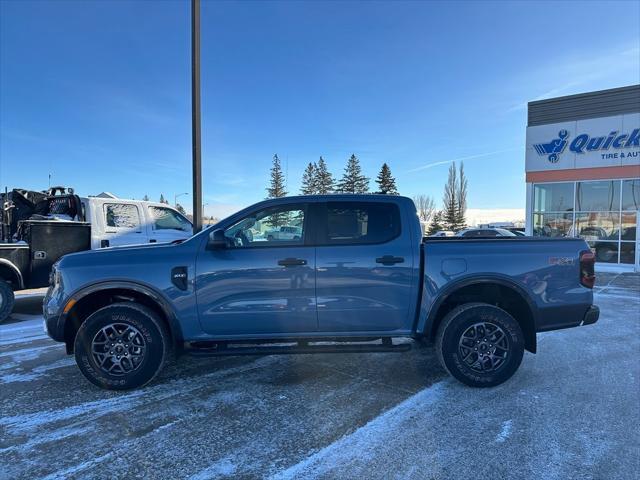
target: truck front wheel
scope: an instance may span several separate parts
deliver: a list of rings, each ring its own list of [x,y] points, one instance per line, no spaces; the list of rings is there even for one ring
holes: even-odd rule
[[[98,310],[84,321],[77,332],[74,345],[76,362],[84,376],[92,383],[102,388],[114,390],[126,390],[140,387],[151,381],[161,370],[168,356],[170,343],[167,329],[157,314],[145,306],[129,302],[111,304]]]
[[[0,279],[0,324],[9,317],[12,311],[14,305],[15,299],[13,290],[10,284],[4,280]]]
[[[481,303],[468,303],[455,308],[444,317],[436,337],[436,346],[441,364],[453,376],[464,384],[475,387],[490,387],[498,385],[509,379],[516,371],[521,363],[524,351],[524,337],[518,322],[506,311],[493,305]]]

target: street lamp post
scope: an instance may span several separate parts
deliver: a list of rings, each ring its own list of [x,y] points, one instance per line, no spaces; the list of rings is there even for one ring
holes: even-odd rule
[[[187,192],[183,192],[185,193],[175,194],[174,195],[174,207],[177,207],[177,198],[179,198],[181,196],[190,194]]]
[[[200,231],[202,227],[202,192],[201,169],[201,117],[200,94],[200,0],[191,0],[191,31],[192,35],[191,39],[192,67],[192,167],[193,189],[193,232],[194,234]]]

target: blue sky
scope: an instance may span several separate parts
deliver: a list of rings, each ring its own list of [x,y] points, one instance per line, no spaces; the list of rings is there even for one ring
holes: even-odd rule
[[[526,101],[640,83],[640,2],[551,2],[202,2],[203,187],[207,215],[222,215],[264,197],[272,155],[277,152],[287,169],[289,192],[297,192],[303,168],[322,154],[335,176],[341,175],[348,156],[355,152],[372,181],[384,161],[390,165],[402,195],[431,194],[440,203],[449,160],[465,159],[471,208],[521,208],[525,205],[524,156]],[[108,190],[122,197],[165,196],[191,191],[190,62],[190,9],[185,1],[0,1],[0,185],[45,189],[51,171],[54,184],[73,186],[82,195]]]

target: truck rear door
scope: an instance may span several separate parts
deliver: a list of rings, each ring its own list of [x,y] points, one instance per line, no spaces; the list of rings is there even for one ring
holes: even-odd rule
[[[117,201],[113,201],[105,202],[102,206],[102,220],[104,227],[104,234],[101,240],[101,246],[119,246],[141,244],[147,243],[149,238],[143,216],[138,205],[131,203]]]
[[[318,205],[317,222],[318,234],[316,252],[316,285],[319,332],[380,332],[410,329],[415,299],[412,282],[414,258],[410,228],[402,223],[402,212],[397,203],[380,201],[334,201]]]

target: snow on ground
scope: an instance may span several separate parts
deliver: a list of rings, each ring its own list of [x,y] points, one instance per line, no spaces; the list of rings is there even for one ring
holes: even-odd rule
[[[0,328],[0,467],[5,479],[127,477],[204,478],[478,478],[632,478],[640,468],[639,433],[633,426],[640,422],[640,365],[637,360],[640,343],[640,276],[611,276],[597,288],[596,300],[603,312],[597,325],[540,334],[538,355],[526,354],[520,371],[506,384],[489,390],[468,389],[445,375],[430,348],[419,346],[407,353],[212,358],[181,358],[147,388],[124,393],[101,391],[85,381],[62,346],[43,336],[38,296],[18,299],[18,314]]]

